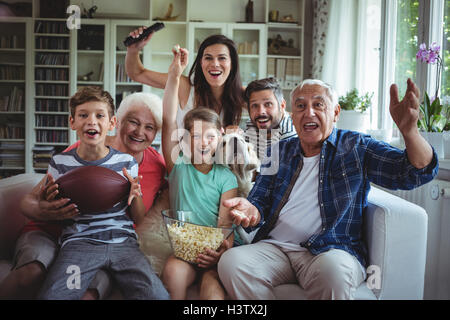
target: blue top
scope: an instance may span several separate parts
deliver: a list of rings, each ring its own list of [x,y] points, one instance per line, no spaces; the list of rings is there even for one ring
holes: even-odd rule
[[[322,230],[299,245],[307,248],[313,254],[318,254],[334,248],[343,250],[357,257],[364,267],[366,263],[366,248],[362,241],[362,234],[363,212],[367,205],[367,198],[370,188],[370,182],[389,189],[412,189],[431,181],[438,172],[438,165],[437,154],[433,151],[433,158],[430,164],[422,169],[415,168],[408,160],[406,150],[403,151],[361,133],[334,128],[331,134],[324,142],[320,153],[318,198],[322,222]],[[261,225],[252,242],[268,238],[268,234],[273,228],[283,205],[287,202],[290,192],[301,170],[303,157],[299,138],[295,137],[281,141],[268,150],[268,156],[261,167],[261,173],[257,178],[255,184],[248,197],[249,201],[256,206],[261,215],[261,222],[257,227],[247,228],[248,232]],[[274,157],[270,156],[274,151]],[[275,152],[278,146],[279,151]]]

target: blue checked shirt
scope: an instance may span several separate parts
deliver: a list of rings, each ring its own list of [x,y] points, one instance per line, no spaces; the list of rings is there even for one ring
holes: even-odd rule
[[[402,151],[387,144],[360,133],[344,130],[334,129],[330,135],[323,144],[320,155],[318,200],[322,222],[322,228],[320,232],[311,236],[308,241],[300,243],[301,247],[305,247],[313,254],[318,254],[334,248],[343,250],[357,257],[363,266],[366,266],[366,247],[362,240],[362,231],[363,213],[367,205],[367,198],[370,188],[370,182],[389,189],[402,189],[407,190],[415,188],[432,180],[438,171],[438,162],[436,154],[433,150],[433,159],[429,165],[422,169],[416,169],[408,160],[406,151]],[[282,140],[269,151],[267,159],[261,166],[261,173],[257,178],[255,184],[248,197],[249,201],[259,210],[261,217],[260,228],[253,239],[253,243],[263,239],[269,238],[269,233],[274,227],[281,209],[287,201],[303,165],[302,151],[298,137]],[[248,228],[248,232],[255,228]],[[278,153],[275,146],[279,148]]]

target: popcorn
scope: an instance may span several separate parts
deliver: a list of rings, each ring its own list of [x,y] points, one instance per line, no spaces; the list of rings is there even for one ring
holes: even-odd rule
[[[224,239],[224,236],[220,228],[200,226],[187,223],[179,226],[176,222],[172,224],[167,224],[167,228],[171,241],[175,256],[189,262],[196,263],[197,256],[201,253],[203,253],[205,248],[209,248],[216,250],[221,244]]]
[[[174,44],[173,50],[177,53],[181,52],[180,51],[180,45],[176,44],[175,46]]]

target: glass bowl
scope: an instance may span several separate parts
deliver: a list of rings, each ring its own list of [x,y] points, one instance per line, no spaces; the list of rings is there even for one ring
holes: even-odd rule
[[[229,237],[234,230],[232,227],[227,228],[223,227],[209,226],[192,223],[195,219],[191,218],[196,214],[190,211],[163,210],[162,214],[173,252],[176,257],[190,263],[196,264],[196,261],[198,254],[203,253],[206,247],[216,251],[225,239]]]

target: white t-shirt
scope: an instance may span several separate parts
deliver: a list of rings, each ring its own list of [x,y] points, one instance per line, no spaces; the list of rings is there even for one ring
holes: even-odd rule
[[[269,233],[270,239],[266,239],[261,241],[272,243],[288,251],[303,251],[308,250],[299,244],[306,241],[314,234],[320,232],[322,222],[320,212],[318,196],[319,170],[319,154],[315,156],[303,158],[303,167],[299,176],[292,190],[288,200],[280,212],[279,217],[273,230]]]

